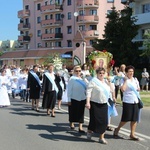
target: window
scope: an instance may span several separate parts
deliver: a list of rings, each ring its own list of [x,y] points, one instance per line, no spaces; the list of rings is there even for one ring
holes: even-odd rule
[[[80,25],[79,28],[80,31],[85,31],[85,25]]]
[[[46,7],[48,5],[48,1],[46,1],[45,4]]]
[[[50,5],[53,5],[54,4],[53,0],[50,0]]]
[[[61,42],[59,41],[57,42],[55,42],[55,47],[61,47]]]
[[[90,40],[89,42],[91,46],[93,45],[94,41],[95,40]]]
[[[143,13],[147,13],[150,12],[150,3],[148,4],[143,5]]]
[[[29,49],[29,44],[25,44],[25,49]]]
[[[90,15],[97,15],[97,10],[90,10]]]
[[[89,28],[91,30],[97,30],[97,25],[90,25]]]
[[[113,10],[107,10],[107,15],[109,15],[112,11]]]
[[[71,40],[67,40],[67,47],[72,47],[72,41]]]
[[[67,26],[67,33],[70,34],[72,33],[72,26]]]
[[[55,33],[61,33],[61,28],[55,28]]]
[[[50,19],[53,19],[53,14],[50,14]]]
[[[54,46],[53,42],[48,43],[50,44],[50,47],[53,47]]]
[[[71,5],[71,0],[67,0],[67,4],[68,6]]]
[[[41,23],[41,17],[37,17],[37,23]]]
[[[61,5],[61,0],[55,0],[55,4],[57,5]]]
[[[71,12],[68,12],[68,20],[71,20]]]
[[[50,28],[49,33],[52,34],[53,32],[53,28]]]
[[[29,36],[29,31],[25,31],[25,36]]]
[[[25,10],[29,10],[29,5],[26,5],[25,8]]]
[[[55,14],[55,17],[56,21],[60,21],[61,19],[61,14]]]
[[[81,16],[85,15],[85,10],[83,11],[84,10],[80,10],[79,13],[80,17]]]
[[[41,30],[37,30],[37,36],[40,37],[41,35]]]
[[[48,42],[45,42],[45,47],[48,47]]]
[[[27,25],[29,24],[29,18],[27,18],[24,20],[24,24]]]
[[[48,29],[45,29],[45,34],[48,34]]]
[[[40,10],[41,8],[41,4],[39,4],[41,3],[37,4],[37,10]]]
[[[42,47],[41,43],[38,43],[37,46],[38,48]]]
[[[45,15],[45,20],[48,20],[48,15]]]
[[[114,3],[114,0],[107,0],[108,3]]]

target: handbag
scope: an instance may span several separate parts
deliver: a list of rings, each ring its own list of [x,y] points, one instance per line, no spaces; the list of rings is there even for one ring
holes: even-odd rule
[[[111,107],[113,106],[114,102],[115,101],[112,101],[109,97],[108,101]]]
[[[143,108],[143,101],[142,103],[141,99],[138,98],[138,102],[139,100],[138,105],[139,109]]]

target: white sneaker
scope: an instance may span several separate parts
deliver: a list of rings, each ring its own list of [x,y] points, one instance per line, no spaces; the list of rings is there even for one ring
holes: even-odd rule
[[[91,140],[92,136],[92,133],[88,132],[87,133],[87,139]]]

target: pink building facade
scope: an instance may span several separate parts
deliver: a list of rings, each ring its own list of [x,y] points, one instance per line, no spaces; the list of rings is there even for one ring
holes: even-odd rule
[[[121,2],[121,0],[23,0],[23,9],[18,12],[18,18],[20,19],[20,23],[18,25],[18,30],[20,31],[20,35],[18,37],[18,41],[20,44],[21,49],[19,50],[19,54],[22,49],[23,54],[21,58],[15,58],[16,55],[12,56],[19,62],[20,61],[25,64],[38,63],[42,63],[42,58],[47,55],[51,53],[57,52],[64,55],[62,56],[70,57],[69,55],[71,54],[73,64],[81,64],[85,63],[86,56],[89,52],[93,50],[92,45],[94,38],[102,38],[102,34],[104,33],[104,27],[107,20],[106,15],[111,11],[111,7],[115,6],[118,11],[124,8],[124,6]]]

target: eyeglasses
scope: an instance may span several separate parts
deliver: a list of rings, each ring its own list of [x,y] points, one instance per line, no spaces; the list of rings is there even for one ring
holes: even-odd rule
[[[77,70],[74,72],[81,72],[81,70]]]
[[[100,72],[97,74],[106,74],[101,72]]]

